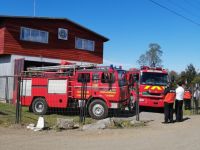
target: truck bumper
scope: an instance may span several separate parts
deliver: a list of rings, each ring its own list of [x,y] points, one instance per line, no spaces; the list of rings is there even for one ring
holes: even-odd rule
[[[143,106],[154,107],[164,107],[164,101],[162,100],[158,100],[160,99],[156,100],[154,100],[150,99],[152,100],[147,100],[144,98],[140,98],[139,101],[139,106]]]

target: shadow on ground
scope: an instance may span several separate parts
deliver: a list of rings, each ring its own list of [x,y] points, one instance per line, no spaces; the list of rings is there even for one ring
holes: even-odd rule
[[[51,108],[46,115],[50,115],[55,114],[59,115],[74,116],[79,116],[80,114],[80,110],[77,108],[66,108],[68,109],[64,108],[65,109],[57,108]],[[136,115],[135,110],[130,111],[128,110],[109,110],[108,118],[109,117],[119,117],[123,118],[128,117],[134,117]],[[159,113],[163,113],[163,109],[159,108],[144,107],[140,107],[140,113],[143,112]],[[87,113],[86,111],[86,116],[89,117],[88,111]],[[1,111],[0,113],[1,115]]]
[[[0,115],[8,115],[8,114],[0,111]]]

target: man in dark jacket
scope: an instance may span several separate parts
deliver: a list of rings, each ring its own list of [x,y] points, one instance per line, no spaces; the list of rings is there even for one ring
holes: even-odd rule
[[[164,123],[168,123],[169,120],[169,123],[173,123],[173,106],[175,98],[175,90],[172,85],[172,83],[169,83],[165,89],[164,94],[165,95],[164,102],[164,117],[165,115],[164,119]]]

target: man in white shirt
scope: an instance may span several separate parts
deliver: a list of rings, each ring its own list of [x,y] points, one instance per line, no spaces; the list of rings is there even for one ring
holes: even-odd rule
[[[175,108],[176,120],[177,122],[181,122],[183,119],[183,111],[182,109],[183,105],[183,101],[184,91],[183,84],[184,83],[180,82],[179,81],[178,86],[176,89],[176,95]]]
[[[200,92],[198,87],[197,87],[194,92],[193,98],[194,98],[195,109],[195,113],[198,114],[198,109],[199,101],[198,103],[200,96]]]

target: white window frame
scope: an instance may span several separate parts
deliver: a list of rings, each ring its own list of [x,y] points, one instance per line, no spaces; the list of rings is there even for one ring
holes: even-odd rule
[[[78,49],[86,50],[90,51],[94,51],[95,49],[95,41],[91,40],[84,39],[82,38],[76,37],[75,40],[75,48]],[[81,46],[78,45],[79,42],[81,42]],[[91,44],[93,45],[88,45]]]
[[[58,39],[63,40],[68,40],[68,29],[62,28],[58,28]],[[66,33],[66,37],[61,37],[60,34],[61,31],[64,31]]]
[[[21,27],[20,30],[20,40],[27,41],[36,42],[48,44],[49,36],[49,32],[42,30],[34,29],[25,27]],[[37,36],[33,36],[33,34],[38,34]],[[26,34],[24,33],[27,32]]]

